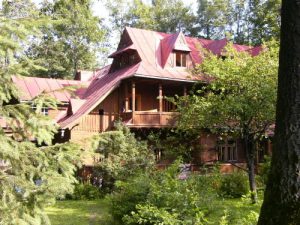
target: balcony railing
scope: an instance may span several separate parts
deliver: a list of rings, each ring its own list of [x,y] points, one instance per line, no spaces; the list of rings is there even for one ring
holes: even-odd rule
[[[134,112],[127,112],[122,114],[121,117],[127,126],[132,127],[171,127],[176,125],[176,118],[179,114],[175,112],[158,112],[140,111],[136,111]]]

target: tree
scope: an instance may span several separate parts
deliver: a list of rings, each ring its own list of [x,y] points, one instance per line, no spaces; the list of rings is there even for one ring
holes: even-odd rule
[[[35,13],[32,7],[22,11],[32,2],[24,0],[16,1],[3,1],[2,4],[0,20],[0,114],[1,124],[7,123],[9,134],[1,125],[0,130],[0,157],[1,161],[0,174],[0,224],[30,224],[34,225],[43,224],[49,224],[49,220],[43,208],[54,202],[57,197],[62,197],[67,193],[72,191],[75,180],[74,176],[75,164],[79,157],[79,152],[76,146],[72,144],[58,145],[51,145],[52,140],[57,128],[50,118],[41,115],[40,110],[42,106],[55,107],[55,102],[44,94],[33,100],[33,104],[37,107],[35,111],[31,110],[31,105],[18,102],[18,91],[12,82],[11,76],[18,74],[27,75],[29,66],[33,66],[31,62],[24,54],[23,49],[31,35],[38,31],[37,27],[44,20],[33,17]]]
[[[299,7],[299,2],[295,1],[290,1],[282,0],[282,17],[281,36],[279,62],[278,89],[278,95],[276,113],[275,141],[272,156],[271,168],[264,199],[258,224],[262,225],[266,224],[271,225],[279,224],[286,225],[294,225],[299,224],[300,218],[300,193],[299,170],[300,166],[299,137],[300,132],[299,125],[299,99],[300,95],[299,86],[299,82],[300,44],[300,30]]]
[[[231,5],[229,0],[224,1],[212,0],[214,1],[204,0],[198,0],[198,10],[197,14],[198,18],[198,26],[199,30],[198,31],[200,36],[203,36],[208,39],[224,38],[226,35],[226,30],[231,22],[230,19],[231,14],[233,9],[230,5]]]
[[[198,0],[198,9],[197,13],[198,21],[198,35],[211,39],[229,37],[237,43],[244,44],[250,44],[254,45],[261,44],[265,41],[269,41],[273,39],[279,40],[280,13],[280,0],[271,0],[267,1],[263,0],[231,0],[221,1],[215,0],[211,1],[205,0]]]
[[[94,70],[97,66],[97,57],[104,49],[103,43],[104,41],[106,32],[102,25],[101,20],[92,14],[91,5],[91,0],[69,0],[65,1],[59,0],[51,2],[45,1],[41,9],[41,14],[52,18],[52,23],[43,26],[43,35],[41,39],[37,38],[31,45],[26,54],[42,68],[32,70],[31,74],[35,76],[51,77],[56,78],[69,78],[73,77],[78,69]]]
[[[249,38],[252,44],[260,44],[264,41],[268,41],[272,39],[279,41],[280,25],[280,14],[281,0],[270,0],[266,1],[262,0],[250,0],[249,3],[249,20],[250,28]]]
[[[139,28],[171,33],[181,31],[186,34],[192,35],[192,36],[196,34],[194,24],[196,19],[189,7],[185,6],[182,0],[154,0],[149,4],[145,3],[141,0],[124,0],[122,1],[108,1],[107,6],[110,13],[111,21],[115,28],[121,33],[125,26],[131,26]]]
[[[274,122],[276,90],[277,47],[272,44],[264,47],[264,51],[254,58],[249,54],[244,52],[240,53],[236,52],[232,47],[227,46],[224,52],[222,58],[209,53],[203,63],[198,66],[197,74],[208,74],[212,76],[211,82],[189,96],[183,98],[177,104],[180,111],[179,128],[186,129],[208,129],[212,132],[225,135],[241,138],[243,143],[246,155],[250,187],[253,202],[256,202],[256,186],[254,177],[256,148],[258,143],[265,134],[270,125]]]

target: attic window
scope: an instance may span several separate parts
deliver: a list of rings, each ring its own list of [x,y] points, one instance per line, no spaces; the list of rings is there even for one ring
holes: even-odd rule
[[[186,53],[182,52],[176,52],[176,67],[186,67]]]

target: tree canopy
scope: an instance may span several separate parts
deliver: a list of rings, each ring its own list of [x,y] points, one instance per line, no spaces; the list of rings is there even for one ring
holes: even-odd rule
[[[44,1],[39,13],[44,16],[51,18],[51,22],[47,24],[43,24],[42,29],[43,35],[32,41],[27,52],[27,56],[31,59],[35,61],[35,63],[43,68],[31,70],[31,75],[36,76],[59,78],[72,78],[78,69],[95,70],[100,63],[97,60],[98,55],[105,49],[103,43],[106,36],[106,31],[99,17],[94,16],[91,8],[92,0],[69,0],[65,1],[59,0],[54,1]]]
[[[140,0],[124,0],[120,1],[109,1],[106,5],[110,13],[110,20],[115,30],[118,30],[120,34],[125,26],[130,26],[170,33],[181,31],[186,35],[197,37],[202,37],[210,39],[216,39],[227,38],[237,43],[257,45],[269,40],[274,39],[279,40],[280,12],[280,0],[274,0],[267,1],[263,0],[227,0],[223,1],[215,0],[197,0],[195,5],[196,9],[191,6],[185,4],[183,0],[172,0],[164,1],[158,0],[147,2]]]

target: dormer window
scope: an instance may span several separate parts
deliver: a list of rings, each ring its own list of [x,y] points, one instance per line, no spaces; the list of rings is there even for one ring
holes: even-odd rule
[[[176,56],[176,67],[186,67],[186,61],[187,53],[183,52],[175,52]]]
[[[114,58],[110,72],[116,71],[116,70],[124,68],[128,66],[134,65],[140,61],[140,58],[138,54],[135,50],[129,49],[125,49],[127,50],[122,50],[111,55]]]

